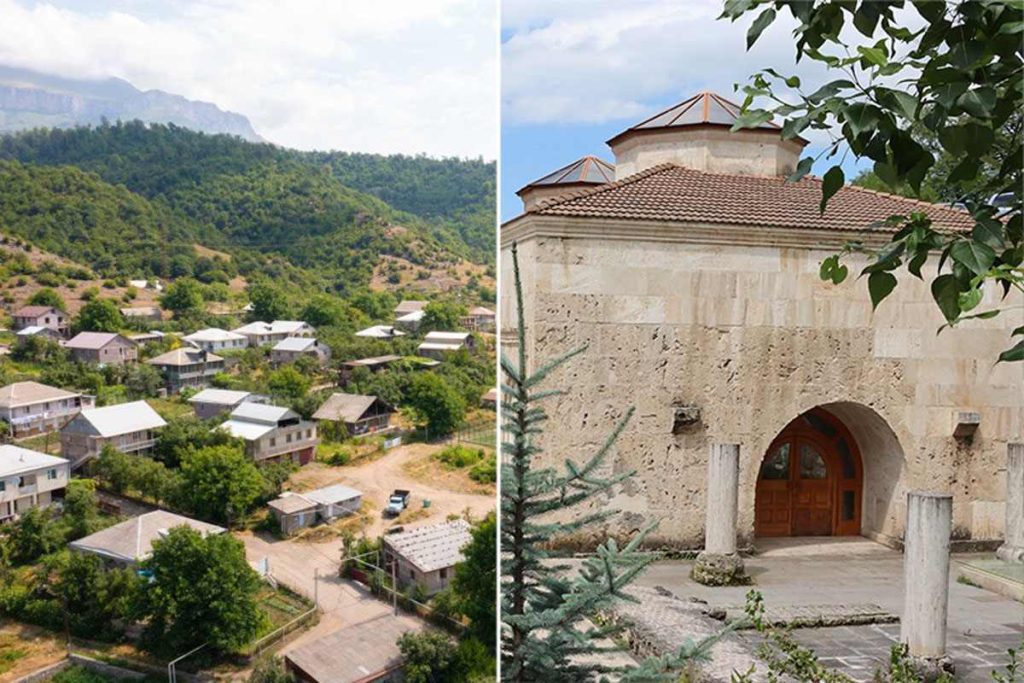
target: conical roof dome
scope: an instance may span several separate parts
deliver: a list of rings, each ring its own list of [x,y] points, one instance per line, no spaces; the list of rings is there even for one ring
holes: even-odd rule
[[[628,128],[607,141],[616,157],[616,178],[620,179],[663,163],[673,163],[697,170],[744,175],[788,175],[794,169],[801,150],[808,143],[804,138],[782,139],[781,126],[769,120],[755,127],[731,130],[741,116],[741,106],[712,92],[703,91]]]
[[[528,184],[523,189],[534,186],[570,185],[583,184],[604,184],[613,181],[615,174],[614,165],[594,156],[587,155],[543,177]]]

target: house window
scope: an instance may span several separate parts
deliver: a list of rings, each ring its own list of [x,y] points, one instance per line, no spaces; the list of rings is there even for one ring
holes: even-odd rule
[[[415,579],[415,571],[414,569],[410,569],[409,572],[409,578],[411,579]]]
[[[4,481],[0,480],[0,492],[4,492],[6,489],[6,481]]]
[[[290,433],[286,435],[286,443],[291,443],[293,435]]]
[[[50,480],[56,480],[58,477],[58,473],[56,469],[51,469],[47,471],[47,479]]]
[[[439,571],[439,578],[443,580],[447,578],[447,568],[441,568]]]
[[[276,439],[275,437],[271,437],[269,441],[270,442],[270,446],[272,447],[276,446]]]

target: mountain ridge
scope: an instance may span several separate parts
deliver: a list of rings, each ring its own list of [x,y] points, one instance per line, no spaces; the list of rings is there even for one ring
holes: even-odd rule
[[[0,65],[0,132],[13,132],[40,127],[70,128],[75,126],[100,124],[104,121],[139,120],[148,123],[172,123],[202,132],[234,135],[253,142],[263,141],[246,116],[225,110],[212,103],[190,99],[158,89],[140,90],[126,80],[118,78],[94,79],[75,79],[19,68]]]

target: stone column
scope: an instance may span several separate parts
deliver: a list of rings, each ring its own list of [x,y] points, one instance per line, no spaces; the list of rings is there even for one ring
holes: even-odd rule
[[[997,557],[1007,562],[1024,563],[1024,443],[1008,443],[1007,462],[1005,528],[1004,543],[997,551]]]
[[[952,527],[952,495],[914,491],[908,494],[908,501],[904,556],[904,605],[901,623],[901,642],[907,645],[912,664],[927,680],[935,680],[943,671],[952,672],[952,660],[946,655],[946,645],[950,555],[950,538]]]
[[[738,556],[736,539],[739,475],[739,444],[713,444],[710,452],[706,496],[705,548],[696,559],[692,573],[694,580],[706,585],[731,585],[748,583],[742,559]]]

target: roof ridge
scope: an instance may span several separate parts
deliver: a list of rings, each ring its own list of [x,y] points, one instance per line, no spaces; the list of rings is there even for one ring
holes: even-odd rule
[[[570,191],[557,196],[542,200],[536,205],[524,213],[534,213],[554,207],[568,201],[582,197],[594,195],[634,183],[644,178],[675,168],[683,168],[669,161],[648,168],[621,179],[593,187]]]

